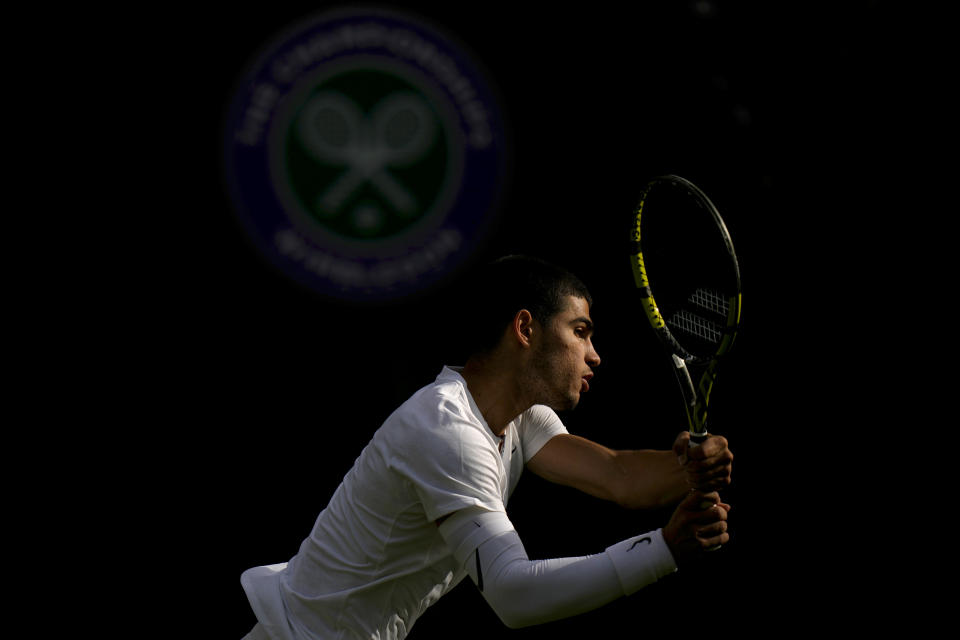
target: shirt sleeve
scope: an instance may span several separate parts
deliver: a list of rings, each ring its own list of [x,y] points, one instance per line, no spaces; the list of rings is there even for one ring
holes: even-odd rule
[[[549,622],[592,610],[653,583],[676,570],[674,559],[659,530],[625,540],[610,547],[605,552],[585,556],[530,560],[516,531],[505,514],[483,513],[468,510],[457,513],[438,528],[459,566],[466,570],[488,603],[507,626],[514,628]]]
[[[478,428],[472,424],[454,408],[441,404],[437,414],[429,424],[407,424],[402,440],[396,448],[391,464],[398,473],[412,484],[429,520],[434,521],[441,517],[469,507],[476,507],[489,511],[505,511],[501,487],[501,470],[498,464],[497,450]]]
[[[544,405],[535,405],[523,414],[519,432],[525,464],[554,436],[569,433],[562,421],[554,410]]]

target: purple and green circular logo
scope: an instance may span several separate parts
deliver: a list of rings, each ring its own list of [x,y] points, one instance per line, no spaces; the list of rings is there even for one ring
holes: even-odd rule
[[[437,28],[411,16],[377,10],[320,13],[280,36],[257,57],[228,108],[225,135],[225,169],[233,205],[262,253],[283,272],[323,294],[350,300],[385,300],[421,291],[454,270],[474,249],[494,216],[503,178],[506,153],[501,112],[489,83],[467,51]]]

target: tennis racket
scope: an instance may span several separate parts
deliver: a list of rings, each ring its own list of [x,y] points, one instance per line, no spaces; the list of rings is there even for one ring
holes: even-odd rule
[[[670,356],[682,394],[692,446],[699,446],[709,435],[709,405],[721,360],[732,348],[739,328],[741,309],[741,288],[739,264],[729,232],[717,209],[707,196],[689,180],[673,175],[654,177],[643,189],[633,217],[630,258],[635,281],[647,319]]]

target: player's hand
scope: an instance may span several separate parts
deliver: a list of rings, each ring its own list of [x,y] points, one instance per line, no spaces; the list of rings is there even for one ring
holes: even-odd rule
[[[690,432],[684,431],[679,434],[674,443],[673,450],[686,473],[688,483],[692,489],[704,492],[714,491],[723,489],[731,484],[733,455],[725,438],[721,436],[711,435],[699,446],[690,447]]]
[[[727,531],[727,515],[730,509],[730,505],[720,502],[719,494],[715,492],[707,493],[692,491],[676,508],[668,523],[663,529],[662,533],[678,567],[695,559],[705,552],[728,542],[730,537]],[[711,504],[707,509],[702,508],[705,503]]]

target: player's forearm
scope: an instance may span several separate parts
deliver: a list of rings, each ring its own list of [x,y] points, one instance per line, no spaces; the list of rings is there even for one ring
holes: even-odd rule
[[[629,508],[656,508],[677,503],[687,492],[686,476],[673,451],[643,450],[613,450],[578,436],[566,434],[552,438],[527,465],[534,473],[550,481],[574,487],[596,497],[612,501]]]
[[[617,503],[627,508],[638,509],[660,508],[678,503],[689,491],[689,486],[683,469],[672,451],[648,450],[623,450],[615,452],[614,462],[618,469],[615,493]]]
[[[465,568],[492,608],[507,626],[514,628],[547,622],[583,613],[634,592],[676,570],[675,560],[660,531],[653,531],[613,545],[604,552],[587,556],[537,560],[529,559],[517,534],[505,514],[473,510],[456,514],[441,525],[440,531],[459,565]]]
[[[549,622],[585,613],[634,592],[676,570],[675,562],[659,530],[611,546],[606,552],[586,556],[529,561],[515,532],[503,535],[507,542],[495,538],[481,547],[478,560],[467,561],[468,571],[473,578],[482,565],[492,576],[482,594],[507,627],[517,628]]]

